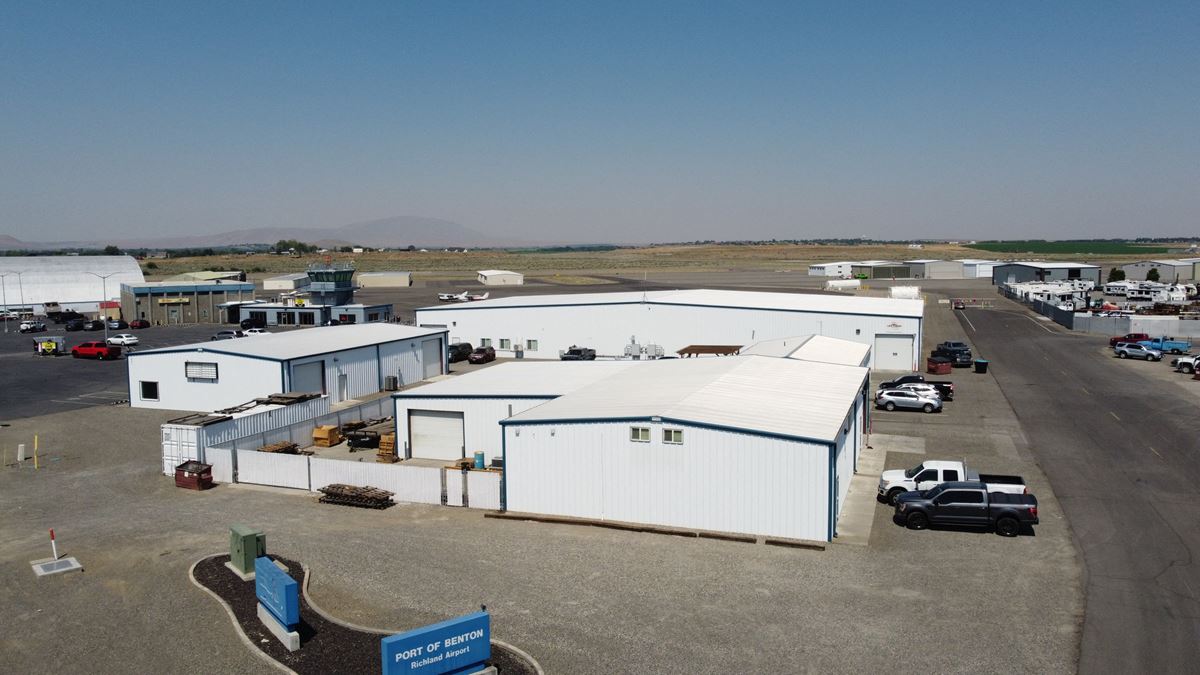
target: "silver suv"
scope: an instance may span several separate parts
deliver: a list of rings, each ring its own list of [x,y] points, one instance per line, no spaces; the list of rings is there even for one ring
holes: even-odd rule
[[[876,395],[875,400],[876,405],[889,411],[899,408],[921,410],[927,413],[940,412],[942,408],[942,400],[937,396],[913,391],[897,389],[880,390]]]
[[[1133,358],[1144,359],[1150,361],[1160,361],[1163,355],[1160,350],[1152,349],[1141,344],[1137,343],[1133,343],[1119,342],[1114,347],[1115,355],[1119,358]]]

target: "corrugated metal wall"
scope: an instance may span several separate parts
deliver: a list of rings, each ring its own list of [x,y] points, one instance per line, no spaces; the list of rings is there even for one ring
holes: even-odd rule
[[[194,411],[212,411],[236,405],[281,391],[281,368],[278,362],[207,352],[175,352],[160,354],[139,354],[126,359],[129,379],[131,407]],[[190,382],[185,375],[185,365],[188,361],[218,363],[218,382]],[[141,400],[140,381],[158,382],[159,399],[155,401]]]
[[[266,433],[314,419],[329,412],[330,400],[328,395],[298,403],[235,418],[227,422],[210,425],[201,428],[205,448],[226,444],[232,441],[254,435]]]
[[[246,449],[255,450],[266,445],[284,441],[298,443],[302,448],[312,445],[312,431],[316,426],[331,425],[338,426],[347,421],[384,417],[392,413],[390,399],[381,398],[357,405],[324,414],[314,419],[300,421],[285,427],[225,442],[221,446],[236,449]]]
[[[651,424],[651,443],[630,442],[630,423],[602,423],[512,426],[506,428],[507,509],[517,511],[645,523],[826,541],[828,535],[829,445],[804,443],[686,426]],[[685,429],[683,445],[661,443],[663,426]]]
[[[347,377],[347,399],[378,392],[383,388],[375,347],[371,346],[289,361],[293,366],[323,360],[325,369],[325,386],[333,404],[344,401],[339,390],[339,377],[343,375]]]
[[[161,428],[162,468],[164,475],[173,476],[176,466],[190,460],[200,460],[202,448],[199,437],[199,427],[188,425],[163,424]]]
[[[669,353],[691,344],[728,344],[749,345],[759,341],[809,334],[818,334],[873,345],[875,334],[916,334],[912,362],[920,359],[920,319],[904,318],[648,304],[625,304],[564,307],[453,309],[417,312],[418,324],[447,325],[454,336],[477,345],[481,338],[489,338],[500,355],[511,356],[513,352],[499,350],[500,339],[510,339],[514,345],[537,339],[538,351],[524,351],[525,358],[558,359],[560,351],[574,345],[592,346],[602,355],[622,355],[632,335],[642,344],[659,344]]]
[[[384,375],[398,375],[402,386],[418,382],[424,379],[424,366],[422,362],[422,341],[434,338],[422,337],[380,346],[381,369]],[[444,336],[436,336],[441,343],[438,353],[439,360],[443,362],[439,367],[439,373],[445,373],[444,361],[446,348]]]
[[[410,440],[408,411],[413,410],[425,410],[463,412],[464,440],[466,447],[466,456],[471,457],[477,451],[483,451],[487,462],[501,455],[501,430],[499,421],[511,416],[517,414],[552,399],[477,399],[455,398],[393,398],[398,444],[408,444]]]

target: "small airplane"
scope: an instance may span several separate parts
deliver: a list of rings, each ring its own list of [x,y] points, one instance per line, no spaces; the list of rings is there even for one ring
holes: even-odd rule
[[[476,295],[465,291],[459,294],[445,293],[438,294],[438,298],[440,302],[453,302],[458,303],[484,300],[488,299],[490,292],[486,292],[482,294]]]

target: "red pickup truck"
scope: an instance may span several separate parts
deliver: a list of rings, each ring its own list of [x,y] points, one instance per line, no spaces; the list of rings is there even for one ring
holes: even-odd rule
[[[1151,339],[1149,335],[1144,333],[1130,333],[1123,336],[1115,336],[1110,338],[1110,347],[1115,347],[1115,345],[1121,342],[1125,342],[1134,343],[1143,341],[1147,341]]]
[[[100,341],[92,341],[79,344],[71,349],[71,353],[74,358],[95,358],[100,360],[120,358],[121,353],[121,347],[114,345],[109,345]]]

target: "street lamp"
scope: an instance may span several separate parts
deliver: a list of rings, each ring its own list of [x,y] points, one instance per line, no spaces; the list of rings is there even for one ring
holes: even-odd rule
[[[107,344],[108,336],[108,319],[103,310],[104,309],[103,304],[107,301],[106,284],[106,279],[118,273],[116,272],[111,272],[106,274],[102,274],[93,272],[86,272],[91,275],[102,279],[102,297],[99,308],[104,328],[105,345]]]
[[[6,285],[3,278],[13,273],[9,272],[7,273],[0,273],[0,298],[2,298],[4,306],[4,315],[3,319],[4,323],[4,332],[8,334],[8,322],[9,318],[8,314],[9,310],[6,298]]]

